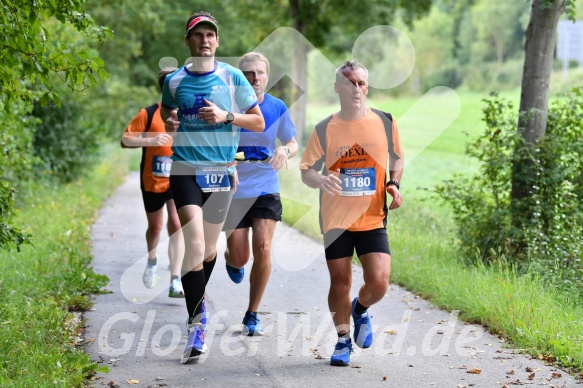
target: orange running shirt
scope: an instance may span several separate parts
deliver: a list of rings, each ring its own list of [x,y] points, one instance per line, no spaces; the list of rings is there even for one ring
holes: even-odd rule
[[[143,147],[142,161],[140,166],[141,176],[141,186],[143,190],[156,193],[162,193],[169,190],[169,170],[167,171],[168,177],[162,176],[158,171],[157,176],[153,174],[154,160],[156,159],[159,170],[166,170],[170,165],[160,168],[160,162],[168,162],[165,158],[169,158],[172,154],[171,148],[172,140],[166,146],[147,147]],[[143,134],[146,129],[147,121],[147,112],[143,108],[132,120],[124,132],[134,134],[137,136],[150,136],[155,133],[166,133],[164,123],[160,115],[160,108],[158,108],[153,115],[151,124],[147,133]]]
[[[352,231],[366,231],[384,227],[384,220],[386,216],[386,168],[388,160],[388,141],[383,122],[379,116],[370,109],[364,118],[353,121],[343,121],[334,114],[326,129],[326,153],[321,146],[315,129],[308,142],[300,164],[300,169],[305,170],[311,168],[325,155],[325,165],[329,174],[336,173],[339,169],[343,188],[342,195],[332,195],[323,191],[320,209],[324,234],[334,228]],[[403,156],[397,125],[393,118],[392,129],[393,152],[400,158]]]

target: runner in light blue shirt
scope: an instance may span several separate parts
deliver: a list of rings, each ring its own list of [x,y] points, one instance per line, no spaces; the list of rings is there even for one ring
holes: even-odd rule
[[[216,261],[216,246],[236,185],[234,159],[239,137],[239,128],[244,127],[252,131],[264,131],[265,124],[253,90],[240,71],[228,65],[215,61],[215,53],[219,43],[219,26],[215,18],[207,12],[198,12],[191,16],[186,23],[184,44],[189,47],[191,55],[190,62],[168,77],[163,90],[161,114],[165,121],[166,131],[174,135],[173,148],[174,153],[170,179],[170,186],[181,223],[185,244],[185,253],[182,269],[182,281],[188,314],[187,326],[188,330],[187,339],[181,360],[182,364],[196,358],[206,351],[204,340],[206,325],[205,290]]]
[[[204,100],[211,102],[224,111],[229,112],[243,113],[257,105],[257,98],[251,86],[239,70],[225,63],[214,61],[212,70],[205,73],[197,73],[192,70],[193,64],[189,63],[168,76],[164,86],[162,100],[164,106],[171,109],[178,109],[177,115],[180,122],[173,144],[173,159],[199,165],[226,164],[234,160],[237,146],[239,142],[239,129],[230,122],[208,122],[199,117],[199,109],[208,107]]]

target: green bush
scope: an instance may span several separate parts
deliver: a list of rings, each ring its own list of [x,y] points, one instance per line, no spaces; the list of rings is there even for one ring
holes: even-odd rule
[[[560,286],[575,290],[579,295],[583,295],[582,287],[583,267],[581,260],[583,256],[582,238],[583,234],[583,204],[582,200],[583,190],[583,88],[578,88],[567,94],[565,98],[556,99],[551,105],[546,134],[536,151],[541,177],[535,191],[531,223],[527,236],[529,240],[529,257],[533,264],[547,269],[546,276],[553,279]]]
[[[555,100],[550,107],[546,136],[534,147],[525,145],[516,130],[517,117],[513,105],[495,95],[487,101],[484,109],[485,133],[467,146],[467,153],[480,162],[479,174],[469,178],[457,176],[436,187],[437,195],[452,207],[462,249],[467,257],[471,258],[477,255],[485,262],[504,258],[517,262],[524,268],[531,266],[547,270],[542,274],[560,288],[565,287],[583,297],[583,292],[580,286],[583,275],[581,240],[583,233],[583,203],[580,198],[583,191],[583,89],[579,88]],[[517,158],[528,158],[537,171],[528,201],[530,205],[523,214],[525,230],[517,230],[512,224],[511,182],[512,166]],[[526,255],[517,255],[515,247],[526,241]]]
[[[44,172],[50,176],[54,176],[63,182],[69,182],[81,176],[82,172],[95,160],[95,155],[102,140],[99,130],[99,126],[82,125],[82,118],[84,114],[83,99],[66,92],[62,92],[61,107],[52,102],[44,106],[37,102],[33,109],[33,115],[41,120],[37,127],[34,138],[34,149],[42,161]]]
[[[466,257],[473,257],[476,253],[486,262],[496,258],[500,248],[506,249],[511,239],[510,205],[511,173],[514,146],[516,142],[516,115],[512,114],[513,104],[497,97],[484,101],[487,106],[483,109],[486,128],[484,133],[466,147],[466,153],[480,162],[479,173],[470,177],[458,174],[436,187],[436,193],[453,209],[454,219],[457,226],[461,245]]]

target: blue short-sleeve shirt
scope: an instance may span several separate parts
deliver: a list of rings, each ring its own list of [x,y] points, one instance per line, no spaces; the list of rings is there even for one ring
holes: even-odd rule
[[[243,152],[246,160],[266,160],[273,156],[277,138],[283,143],[287,143],[295,136],[296,130],[290,117],[289,112],[284,102],[266,93],[263,100],[259,105],[265,120],[265,128],[263,132],[253,132],[242,128],[241,131],[238,152]],[[239,175],[239,184],[233,198],[253,198],[261,195],[279,193],[280,189],[277,172],[267,163],[252,163],[238,162],[237,171]]]

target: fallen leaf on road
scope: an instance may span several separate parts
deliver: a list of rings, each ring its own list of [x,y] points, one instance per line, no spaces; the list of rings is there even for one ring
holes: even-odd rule
[[[474,374],[480,374],[481,372],[481,370],[477,368],[474,368],[467,370],[467,373]]]
[[[533,380],[535,376],[535,373],[533,373],[528,376],[528,380]]]
[[[530,372],[528,373],[533,372],[532,368],[528,367],[526,369],[525,368],[526,372]]]
[[[553,372],[552,375],[553,378],[561,378],[562,376],[562,374],[555,372]]]
[[[389,378],[387,376],[383,376],[383,381],[385,381]]]
[[[391,335],[395,335],[396,333],[394,330],[390,329],[391,330],[386,330],[384,333]]]
[[[508,375],[514,375],[515,374],[514,370],[511,370],[506,372]]]
[[[507,384],[512,385],[524,385],[518,378],[516,381],[512,381],[507,383]]]

